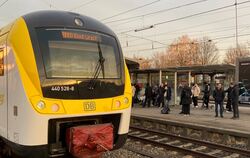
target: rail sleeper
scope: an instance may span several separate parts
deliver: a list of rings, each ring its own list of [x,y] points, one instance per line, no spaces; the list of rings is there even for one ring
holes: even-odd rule
[[[234,147],[242,148],[250,150],[250,134],[238,131],[235,131],[226,129],[216,128],[198,125],[196,125],[180,122],[174,121],[164,120],[160,118],[152,118],[143,116],[139,116],[133,115],[131,118],[131,125],[144,127],[145,128],[158,130],[164,132],[181,136],[187,137],[204,140],[215,143],[222,144]]]

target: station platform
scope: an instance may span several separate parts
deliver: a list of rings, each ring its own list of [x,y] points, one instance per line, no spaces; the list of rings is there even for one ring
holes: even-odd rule
[[[180,113],[181,105],[171,106],[170,107],[171,110],[169,114],[161,114],[161,108],[155,107],[149,107],[142,108],[142,105],[138,105],[136,104],[132,109],[132,115],[134,116],[138,116],[156,119],[163,120],[192,125],[216,129],[225,130],[238,133],[246,134],[250,135],[250,106],[248,107],[239,107],[240,114],[240,118],[235,120],[231,119],[233,115],[232,111],[231,113],[224,112],[224,116],[223,118],[219,117],[214,117],[215,115],[214,106],[212,105],[210,109],[202,109],[200,104],[198,108],[194,108],[192,104],[190,110],[191,115],[189,116],[185,116],[182,114],[178,114]]]

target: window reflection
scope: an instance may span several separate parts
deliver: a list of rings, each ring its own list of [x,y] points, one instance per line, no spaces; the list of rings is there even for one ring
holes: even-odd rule
[[[90,78],[92,77],[99,59],[99,53],[97,43],[88,42],[80,41],[49,41],[49,53],[44,53],[44,59],[47,77],[52,78]],[[119,71],[117,67],[117,62],[114,49],[111,45],[100,44],[103,56],[105,59],[104,65],[105,73],[105,78],[119,78]],[[103,78],[102,73],[100,73],[99,78]]]

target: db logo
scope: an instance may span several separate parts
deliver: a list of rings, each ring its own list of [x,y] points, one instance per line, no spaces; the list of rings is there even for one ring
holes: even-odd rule
[[[84,107],[84,111],[92,111],[96,110],[96,106],[95,102],[85,102],[83,103]]]

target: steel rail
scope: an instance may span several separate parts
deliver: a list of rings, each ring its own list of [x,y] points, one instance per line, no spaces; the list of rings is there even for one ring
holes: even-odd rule
[[[128,135],[129,138],[137,140],[144,143],[149,143],[166,149],[173,150],[179,152],[183,153],[181,154],[186,154],[199,157],[208,158],[218,158],[218,157],[197,151],[194,151],[189,149],[183,148],[176,146],[160,142],[158,142],[153,140],[147,139],[140,137],[132,135]],[[139,154],[143,153],[143,151],[139,151]],[[155,158],[158,156],[153,156],[151,157]]]
[[[134,148],[126,146],[122,148],[124,148],[125,149],[138,154],[144,156],[151,158],[164,158],[166,157],[158,156],[157,156],[153,154],[142,152],[141,150]]]
[[[198,144],[199,145],[208,147],[213,149],[217,149],[228,152],[233,153],[235,153],[246,156],[250,156],[250,151],[248,150],[236,148],[224,145],[214,143],[205,141],[202,141],[197,139],[180,136],[163,132],[150,129],[142,128],[143,127],[130,126],[130,129],[133,129],[145,132],[152,133],[156,135],[173,138],[174,139],[182,141],[187,142],[194,144]],[[200,154],[200,152],[199,152],[187,149],[178,149],[180,148],[173,145],[170,145],[170,146],[164,143],[162,143],[161,146],[167,145],[171,149],[180,151],[183,150],[182,152],[188,154],[190,154],[196,156],[202,156],[197,154]],[[140,138],[136,136],[132,135],[129,134],[129,137],[140,140],[150,141],[150,143],[158,143],[156,144],[160,143],[152,140],[151,140]],[[203,156],[205,156],[209,157],[207,153],[206,155],[201,155]]]

